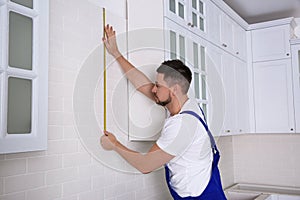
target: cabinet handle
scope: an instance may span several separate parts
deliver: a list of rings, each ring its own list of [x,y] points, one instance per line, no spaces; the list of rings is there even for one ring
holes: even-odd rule
[[[188,26],[189,26],[193,28],[195,26],[190,22],[189,21]]]
[[[222,45],[223,47],[227,47],[227,46],[224,42]]]

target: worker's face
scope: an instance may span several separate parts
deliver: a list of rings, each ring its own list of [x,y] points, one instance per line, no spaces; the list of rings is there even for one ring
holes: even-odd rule
[[[156,79],[155,83],[152,89],[152,91],[154,95],[156,102],[158,105],[165,106],[171,102],[172,101],[171,92],[171,91],[168,85],[164,80],[164,74],[158,73]]]

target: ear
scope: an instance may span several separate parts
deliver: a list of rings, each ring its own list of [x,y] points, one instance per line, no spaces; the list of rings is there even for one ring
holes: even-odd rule
[[[180,94],[181,90],[181,87],[177,84],[175,84],[172,88],[172,90],[171,91],[174,96],[178,96],[176,95]]]

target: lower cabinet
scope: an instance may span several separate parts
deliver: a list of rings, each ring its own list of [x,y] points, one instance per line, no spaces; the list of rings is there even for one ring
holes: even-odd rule
[[[255,125],[256,133],[295,133],[295,126],[293,96],[292,70],[291,67],[291,59],[283,59],[281,60],[270,61],[264,62],[257,62],[253,64],[254,99]]]

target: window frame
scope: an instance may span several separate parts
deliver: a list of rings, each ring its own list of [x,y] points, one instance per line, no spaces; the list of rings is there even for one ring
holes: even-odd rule
[[[0,45],[1,50],[0,59],[0,103],[0,130],[0,154],[43,150],[47,150],[47,137],[48,115],[48,77],[49,43],[49,0],[33,0],[33,9],[21,5],[10,1],[0,0],[0,34],[1,32]],[[8,78],[10,77],[23,78],[23,79],[32,80],[32,98],[31,102],[32,106],[31,115],[31,132],[22,134],[7,134],[7,118]],[[32,70],[28,70],[8,66],[8,54],[9,48],[8,44],[9,34],[9,12],[13,11],[21,15],[32,18],[33,23],[32,66]]]

